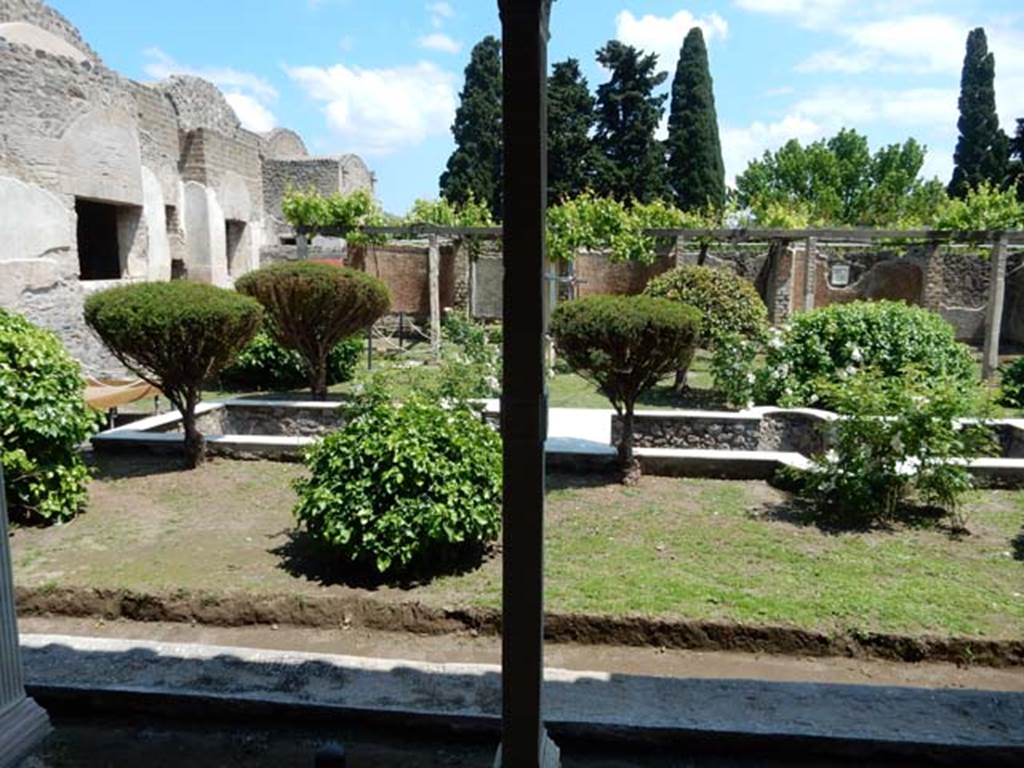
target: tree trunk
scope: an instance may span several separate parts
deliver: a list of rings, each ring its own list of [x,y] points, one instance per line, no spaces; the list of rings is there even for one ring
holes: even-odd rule
[[[697,262],[697,266],[703,266],[706,261],[709,249],[709,242],[701,242]]]
[[[182,419],[184,431],[184,447],[186,468],[193,469],[199,466],[206,460],[206,440],[202,433],[197,429],[194,408],[194,404],[189,404],[182,413]]]
[[[628,403],[622,412],[622,434],[618,448],[618,455],[621,471],[621,482],[625,485],[634,485],[638,482],[641,475],[640,465],[634,455],[634,403]]]
[[[311,373],[310,383],[312,395],[315,400],[326,400],[328,388],[327,379],[327,354],[321,353],[319,358]]]
[[[683,365],[676,371],[673,389],[674,394],[680,395],[687,386],[687,379],[688,371],[695,357],[696,351],[696,345],[687,358],[683,361]]]

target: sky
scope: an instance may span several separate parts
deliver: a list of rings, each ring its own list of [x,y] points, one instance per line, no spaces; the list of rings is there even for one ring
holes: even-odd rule
[[[829,136],[845,125],[866,134],[873,148],[914,137],[929,147],[924,174],[948,180],[956,138],[957,97],[967,31],[983,25],[996,58],[997,108],[1005,130],[1012,131],[1017,116],[1024,117],[1024,2],[1013,0],[557,0],[552,15],[549,61],[578,57],[593,91],[607,76],[594,60],[594,52],[613,37],[659,55],[659,65],[672,75],[684,35],[693,25],[702,27],[708,46],[728,181],[752,159],[794,137],[805,142]],[[146,4],[133,0],[52,0],[52,4],[75,24],[108,66],[136,80],[153,81],[174,73],[200,74],[220,86],[245,127],[261,132],[280,125],[300,132],[312,154],[360,153],[376,174],[378,197],[389,212],[404,213],[416,198],[436,198],[439,176],[453,147],[450,130],[471,47],[487,34],[500,34],[496,0],[183,0]]]

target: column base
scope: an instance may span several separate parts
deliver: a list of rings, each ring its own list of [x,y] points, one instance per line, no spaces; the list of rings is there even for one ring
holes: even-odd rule
[[[0,768],[9,768],[28,755],[52,730],[48,716],[44,710],[30,698],[26,697],[0,714]]]
[[[560,768],[560,750],[548,736],[546,732],[542,736],[541,748],[539,759],[539,768]],[[502,768],[502,753],[501,746],[499,745],[493,768]]]

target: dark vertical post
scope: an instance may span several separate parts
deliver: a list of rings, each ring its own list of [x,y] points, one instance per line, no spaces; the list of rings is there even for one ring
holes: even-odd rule
[[[503,50],[504,216],[503,347],[502,432],[504,443],[503,549],[503,635],[502,639],[503,739],[497,765],[507,768],[534,768],[559,765],[557,750],[544,733],[541,711],[543,664],[543,533],[545,475],[544,444],[547,418],[545,370],[546,281],[545,224],[546,192],[546,55],[550,0],[499,0],[503,31]]]

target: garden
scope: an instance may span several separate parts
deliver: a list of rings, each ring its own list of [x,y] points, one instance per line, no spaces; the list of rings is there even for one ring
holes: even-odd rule
[[[550,635],[555,639],[933,659],[1019,665],[1024,627],[1024,491],[980,483],[971,461],[1010,452],[1014,439],[994,416],[1020,408],[1024,368],[1011,363],[997,389],[980,384],[973,353],[934,312],[897,302],[852,302],[800,313],[784,327],[769,328],[766,308],[751,284],[732,273],[704,266],[681,266],[653,280],[639,296],[593,296],[559,303],[551,318],[553,406],[611,406],[617,424],[603,469],[569,466],[548,473],[546,583]],[[328,627],[350,624],[414,631],[498,631],[501,594],[501,440],[492,415],[501,380],[500,326],[479,324],[456,310],[446,314],[441,359],[416,346],[364,366],[365,330],[388,312],[388,289],[364,273],[331,264],[302,261],[267,266],[238,280],[235,291],[185,282],[126,285],[95,293],[85,305],[86,321],[125,366],[161,390],[181,416],[167,435],[175,453],[79,451],[99,421],[84,405],[78,369],[54,336],[9,313],[0,313],[0,383],[6,428],[3,457],[21,612],[227,624],[276,623]],[[676,408],[697,402],[743,413],[756,406],[781,414],[818,414],[800,462],[765,479],[723,479],[649,471],[638,408]],[[293,399],[336,406],[337,422],[315,425],[291,461],[219,459],[203,399],[262,392],[276,403]]]

